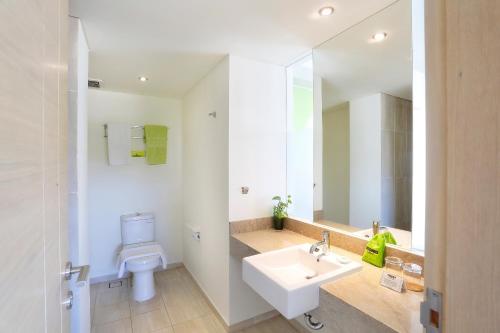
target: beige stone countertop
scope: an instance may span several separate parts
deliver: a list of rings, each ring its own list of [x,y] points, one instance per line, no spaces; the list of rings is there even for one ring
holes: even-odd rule
[[[423,300],[423,294],[409,291],[399,293],[380,286],[379,281],[383,270],[361,261],[361,256],[333,246],[330,250],[340,255],[346,256],[363,264],[363,269],[359,272],[353,274],[333,282],[322,285],[321,289],[343,301],[398,332],[422,332],[422,326],[419,321],[420,309],[420,304]],[[278,231],[271,229],[266,229],[243,233],[235,234],[231,236],[259,253],[266,252],[304,243],[313,243],[317,241],[289,230]]]

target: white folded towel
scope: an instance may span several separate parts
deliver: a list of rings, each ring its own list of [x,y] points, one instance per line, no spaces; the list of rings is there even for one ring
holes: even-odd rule
[[[122,278],[124,276],[126,269],[126,262],[130,260],[135,259],[156,255],[160,256],[161,261],[163,269],[166,269],[167,265],[167,259],[165,254],[161,245],[155,242],[147,243],[132,245],[125,246],[120,252],[117,259],[117,264],[119,272],[118,274],[118,278]]]
[[[131,128],[130,124],[120,123],[111,123],[107,125],[107,132],[108,154],[108,160],[110,165],[115,166],[120,165],[124,165],[128,164],[130,159],[131,153]]]

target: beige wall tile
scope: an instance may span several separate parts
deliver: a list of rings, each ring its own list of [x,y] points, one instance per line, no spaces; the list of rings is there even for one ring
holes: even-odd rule
[[[229,225],[231,235],[233,234],[240,233],[272,228],[272,217],[266,217],[262,218],[251,219],[238,221],[231,221]]]

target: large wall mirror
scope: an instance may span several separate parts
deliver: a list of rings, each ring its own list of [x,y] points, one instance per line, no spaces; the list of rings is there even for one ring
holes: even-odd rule
[[[372,237],[372,221],[379,221],[383,230],[391,231],[400,247],[422,250],[425,221],[425,111],[423,48],[423,1],[399,0],[319,46],[313,50],[314,90],[314,103],[313,212],[299,216],[322,224],[365,238]]]

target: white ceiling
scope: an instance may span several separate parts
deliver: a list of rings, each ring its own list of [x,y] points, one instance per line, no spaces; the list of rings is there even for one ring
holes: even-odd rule
[[[401,0],[395,4],[355,26],[317,48],[313,51],[314,69],[323,79],[322,97],[323,101],[323,110],[347,101],[360,97],[380,92],[407,99],[412,99],[412,52],[411,19],[411,0]],[[380,31],[388,32],[387,39],[376,44],[370,39],[373,34]]]
[[[287,65],[320,43],[394,2],[393,0],[190,0],[70,0],[70,14],[81,18],[86,32],[90,48],[90,77],[102,79],[104,89],[160,96],[180,97],[185,93],[226,55],[231,54],[280,65]],[[317,10],[326,5],[333,5],[335,12],[331,17],[319,17]],[[143,84],[136,79],[141,75],[149,76],[149,81]]]

